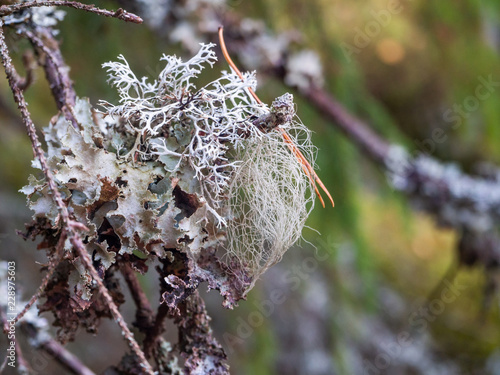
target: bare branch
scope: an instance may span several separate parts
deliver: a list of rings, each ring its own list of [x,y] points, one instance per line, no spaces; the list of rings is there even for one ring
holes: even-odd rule
[[[135,324],[139,330],[145,334],[146,336],[143,342],[144,352],[147,358],[151,358],[153,355],[153,351],[163,331],[164,321],[168,314],[168,307],[164,304],[160,304],[158,311],[155,317],[150,303],[140,285],[135,272],[128,264],[122,262],[120,269],[130,290],[135,303],[137,307]]]
[[[0,6],[0,16],[5,16],[21,10],[35,7],[48,6],[64,6],[97,14],[102,16],[116,18],[125,21],[139,24],[144,21],[138,16],[132,13],[130,13],[120,8],[115,11],[111,11],[98,8],[93,5],[88,5],[73,1],[33,1],[27,2]]]
[[[29,322],[23,321],[21,327],[24,333],[33,341],[37,343],[36,347],[41,350],[45,351],[47,353],[57,362],[73,374],[78,375],[94,375],[96,374],[83,364],[79,359],[51,337],[44,331],[42,335],[38,328]]]
[[[134,301],[137,307],[136,317],[137,323],[139,327],[144,326],[150,326],[152,322],[153,318],[153,311],[148,299],[141,287],[134,270],[126,263],[122,263],[120,269],[121,272],[127,284],[132,295]]]
[[[369,156],[375,161],[379,163],[384,163],[388,155],[390,145],[376,134],[373,130],[359,119],[350,114],[345,108],[322,88],[315,87],[311,87],[306,91],[301,92],[305,98],[319,110],[327,118],[334,121],[338,128],[341,130]]]
[[[152,328],[149,331],[144,341],[144,349],[146,354],[152,354],[155,347],[157,343],[161,343],[162,338],[161,336],[165,330],[164,326],[166,318],[168,317],[169,308],[165,303],[161,303],[158,308]]]
[[[50,339],[43,343],[41,347],[43,350],[52,356],[63,366],[74,374],[79,375],[94,375],[96,374],[87,367],[73,354],[64,348],[63,346],[53,339]]]
[[[27,89],[32,83],[34,79],[34,64],[33,57],[30,51],[26,51],[28,52],[24,53],[22,58],[26,73],[26,77],[22,77],[20,76],[16,77],[16,81],[18,82],[18,87],[23,91]]]

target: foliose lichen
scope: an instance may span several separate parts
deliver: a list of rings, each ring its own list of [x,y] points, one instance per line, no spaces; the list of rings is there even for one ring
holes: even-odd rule
[[[85,244],[102,273],[108,271],[119,257],[129,259],[144,258],[146,263],[154,258],[165,259],[172,256],[172,249],[183,252],[191,264],[190,270],[198,276],[179,281],[190,290],[203,281],[209,281],[209,287],[219,289],[227,301],[243,295],[262,272],[278,261],[286,250],[299,239],[306,219],[313,205],[313,188],[287,143],[274,128],[279,127],[286,131],[304,155],[313,163],[316,152],[310,141],[310,131],[294,117],[293,98],[289,93],[274,102],[271,108],[256,102],[247,90],[256,86],[255,73],[246,74],[242,80],[232,72],[223,72],[220,78],[200,88],[196,86],[195,79],[204,67],[214,65],[216,58],[212,44],[203,45],[194,57],[185,62],[174,56],[162,56],[165,66],[155,81],[136,77],[123,56],[118,61],[104,64],[109,74],[109,82],[119,91],[119,104],[100,100],[101,112],[94,110],[86,99],[78,99],[73,110],[80,129],[73,128],[62,116],[55,117],[44,131],[48,162],[72,216],[89,228],[85,238]],[[31,176],[29,182],[22,190],[26,195],[35,220],[44,220],[56,231],[59,224],[58,210],[44,181]],[[71,260],[74,268],[68,280],[72,295],[84,304],[91,299],[94,285],[77,257]],[[219,249],[224,252],[224,263],[207,264],[207,259],[217,259],[213,254]],[[231,277],[238,279],[239,293],[234,292],[235,284]],[[65,251],[71,254],[71,245],[67,241]],[[144,271],[143,265],[134,268]],[[173,281],[166,277],[167,284]]]

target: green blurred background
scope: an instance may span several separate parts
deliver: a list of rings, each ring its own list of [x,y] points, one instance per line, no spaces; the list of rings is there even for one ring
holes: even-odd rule
[[[270,270],[236,311],[224,311],[220,305],[221,300],[214,291],[206,296],[215,331],[228,353],[234,374],[500,374],[500,322],[497,293],[486,294],[487,277],[494,280],[499,277],[482,268],[462,268],[452,271],[457,262],[457,235],[453,230],[439,229],[432,218],[411,208],[406,198],[389,186],[383,171],[366,158],[335,126],[322,118],[308,103],[297,99],[298,113],[303,122],[315,132],[313,140],[320,150],[318,155],[319,175],[335,198],[336,207],[323,209],[318,204],[307,224],[322,234],[306,228],[302,247],[289,250],[282,263]],[[233,2],[233,12],[264,21],[276,34],[294,28],[303,34],[303,46],[319,52],[324,69],[325,87],[343,104],[385,138],[415,152],[437,127],[445,130],[446,140],[429,150],[434,158],[455,162],[468,172],[484,161],[500,166],[500,90],[496,89],[453,128],[444,113],[474,94],[482,76],[500,81],[500,4],[497,0],[403,1],[384,26],[378,17],[390,2],[375,0],[314,0],[308,1],[260,0],[251,2]],[[189,56],[144,26],[132,25],[70,9],[60,27],[61,48],[79,96],[88,97],[94,105],[98,99],[117,100],[115,91],[108,86],[101,64],[123,54],[139,76],[158,71],[158,60],[163,53]],[[42,280],[35,261],[44,262],[34,243],[26,243],[14,233],[30,218],[19,190],[31,172],[32,151],[5,81],[2,77],[0,103],[1,136],[0,141],[0,246],[2,258],[18,262],[18,276],[28,297]],[[90,367],[98,373],[119,360],[124,343],[109,349],[109,342],[120,342],[119,331],[111,322],[103,325],[103,340],[81,332],[69,347]],[[57,111],[40,68],[35,83],[26,93],[32,117],[40,130]],[[273,78],[262,77],[257,92],[266,103],[289,89]],[[346,52],[375,21],[382,25],[365,46],[352,55]],[[442,278],[463,287],[449,304],[440,297]],[[17,61],[27,45],[11,35],[8,42]],[[156,275],[141,279],[157,304]],[[266,311],[263,305],[275,291],[283,291],[284,299]],[[412,343],[396,347],[400,334],[407,332]],[[101,7],[116,8],[115,2],[101,2]],[[211,75],[227,67],[221,62]],[[427,305],[432,315],[421,315]],[[175,342],[173,327],[169,333]],[[415,313],[421,320],[415,324]],[[131,305],[127,314],[132,319]]]

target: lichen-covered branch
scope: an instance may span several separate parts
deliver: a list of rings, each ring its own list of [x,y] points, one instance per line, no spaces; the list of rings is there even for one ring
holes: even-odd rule
[[[320,88],[312,87],[303,94],[325,117],[329,119],[345,133],[360,149],[363,153],[385,169],[391,184],[394,188],[405,193],[422,209],[436,216],[440,224],[448,227],[476,229],[474,231],[484,231],[491,230],[500,220],[500,173],[498,169],[488,177],[472,176],[460,171],[459,167],[454,164],[443,163],[425,154],[419,154],[411,155],[400,146],[388,142],[374,132],[368,124],[352,115],[329,94]]]
[[[216,375],[224,375],[229,374],[229,368],[226,362],[227,357],[221,346],[212,335],[212,331],[209,324],[211,320],[207,314],[203,300],[196,291],[181,304],[179,312],[174,319],[177,325],[181,328],[179,331],[179,344],[182,354],[185,358],[185,370],[187,374],[203,374],[208,373]]]
[[[45,176],[46,182],[59,211],[61,225],[61,230],[65,231],[69,240],[78,254],[85,267],[90,273],[93,279],[97,284],[100,292],[105,299],[115,319],[122,330],[124,335],[132,349],[142,362],[145,370],[149,374],[154,374],[144,355],[127,326],[102,281],[93,266],[89,256],[83,244],[78,231],[87,229],[83,224],[73,221],[70,217],[67,207],[64,203],[53,176],[52,172],[48,166],[46,158],[41,146],[24,97],[15,79],[18,76],[13,65],[5,40],[3,29],[4,25],[3,20],[0,20],[0,52],[2,61],[12,93],[20,111],[24,123],[31,141],[35,157],[39,162],[42,170]]]

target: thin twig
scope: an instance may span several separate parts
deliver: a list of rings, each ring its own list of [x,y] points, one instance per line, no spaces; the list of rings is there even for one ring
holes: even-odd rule
[[[34,80],[34,76],[33,57],[29,52],[31,51],[27,51],[27,52],[23,54],[22,59],[23,63],[26,73],[26,77],[22,77],[20,76],[16,77],[16,81],[18,82],[18,86],[20,90],[24,91],[32,84]]]
[[[340,129],[376,162],[383,165],[387,159],[390,147],[390,144],[375,133],[366,123],[350,114],[345,108],[328,93],[324,89],[312,86],[306,91],[300,91],[306,99],[330,120],[333,120]]]
[[[146,335],[145,339],[143,341],[143,347],[146,358],[150,358],[152,355],[152,350],[159,337],[162,333],[162,324],[157,325],[158,315],[154,319],[154,313],[150,303],[140,284],[135,272],[127,263],[122,263],[120,270],[132,295],[133,300],[137,307],[135,324],[140,331]]]
[[[42,170],[45,176],[48,187],[58,208],[63,230],[67,231],[67,235],[84,265],[98,286],[98,290],[106,301],[112,314],[122,331],[131,348],[138,357],[147,374],[153,375],[153,371],[140,348],[126,324],[117,307],[92,264],[89,254],[88,254],[77,230],[80,230],[83,225],[70,219],[68,209],[64,203],[55,183],[52,173],[48,166],[44,153],[42,149],[24,97],[15,80],[16,74],[5,40],[3,29],[4,22],[0,18],[0,51],[2,62],[4,66],[9,85],[12,91],[31,141],[35,158],[39,160]]]
[[[167,304],[161,303],[158,308],[154,323],[144,341],[144,349],[146,353],[152,353],[156,343],[164,339],[160,336],[163,334],[164,330],[165,321],[168,316],[169,308]]]
[[[164,328],[164,322],[168,315],[169,307],[165,304],[160,304],[156,316],[154,316],[152,307],[146,295],[141,287],[135,271],[127,264],[123,263],[120,268],[122,274],[127,284],[137,307],[136,318],[136,322],[135,324],[141,332],[143,332],[146,336],[143,342],[144,351],[146,358],[150,358],[153,354],[153,350],[157,342],[163,338],[159,337],[163,334]]]
[[[73,354],[64,348],[63,346],[53,339],[45,341],[40,347],[46,352],[55,358],[56,358],[59,363],[74,374],[79,375],[94,375],[96,374],[87,367]]]
[[[120,270],[123,276],[132,295],[132,297],[138,309],[136,319],[141,320],[145,318],[149,320],[148,324],[151,324],[153,319],[153,310],[149,301],[146,295],[142,289],[136,275],[135,271],[126,263],[121,263]]]
[[[70,352],[55,340],[49,336],[47,332],[41,330],[33,324],[27,321],[24,321],[20,324],[24,334],[28,336],[32,341],[36,342],[35,347],[46,352],[48,354],[58,363],[75,375],[94,375],[96,374],[83,364],[75,355]]]
[[[115,11],[111,11],[98,8],[93,5],[88,5],[73,1],[32,1],[30,2],[18,3],[10,5],[6,5],[0,6],[0,16],[5,16],[21,10],[35,7],[48,6],[64,6],[97,14],[103,16],[115,18],[128,22],[140,24],[143,22],[142,18],[132,13],[127,12],[121,8]]]

